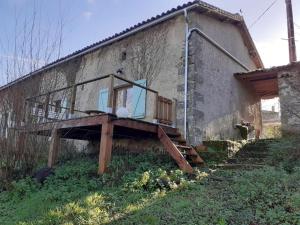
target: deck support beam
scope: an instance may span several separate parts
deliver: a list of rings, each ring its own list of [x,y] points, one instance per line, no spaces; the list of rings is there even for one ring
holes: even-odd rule
[[[48,167],[51,168],[53,167],[56,161],[60,144],[60,134],[59,130],[54,128],[51,133],[50,144],[48,159]]]
[[[101,174],[105,173],[107,169],[107,167],[111,160],[112,147],[113,137],[113,129],[114,125],[113,124],[110,120],[110,116],[106,116],[106,120],[103,124],[102,122],[101,135],[100,145],[99,162],[99,168],[98,173]]]

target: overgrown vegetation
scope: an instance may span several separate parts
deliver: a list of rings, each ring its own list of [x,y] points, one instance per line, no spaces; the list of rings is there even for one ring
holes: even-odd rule
[[[263,130],[263,138],[281,138],[282,134],[281,129],[281,125],[274,125],[270,124],[272,125],[264,125]]]
[[[270,164],[275,166],[279,166],[285,169],[288,173],[294,172],[294,171],[296,167],[300,167],[300,139],[297,137],[290,136],[292,137],[286,137],[279,140],[281,141],[271,142],[268,147],[270,148],[271,153],[269,158],[269,162]]]
[[[102,176],[97,176],[97,159],[85,156],[68,161],[58,167],[55,171],[55,175],[51,176],[42,184],[37,184],[31,177],[13,183],[11,190],[0,194],[0,225],[15,224],[29,225],[36,224],[139,224],[213,224],[223,225],[236,224],[291,224],[296,225],[300,223],[300,169],[296,164],[291,171],[287,172],[273,159],[275,167],[266,166],[262,169],[248,171],[240,170],[213,170],[201,168],[193,177],[183,174],[170,160],[151,155],[133,155],[128,158],[123,156],[114,156],[109,173]]]

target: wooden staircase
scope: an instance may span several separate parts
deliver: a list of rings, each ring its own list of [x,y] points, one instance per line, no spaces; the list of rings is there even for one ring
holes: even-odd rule
[[[193,147],[189,145],[187,145],[186,141],[179,132],[177,134],[170,136],[169,137],[161,126],[158,126],[158,137],[161,142],[165,148],[166,150],[176,162],[182,171],[189,173],[193,173],[193,171],[194,171],[192,166],[202,165],[204,162],[202,158],[201,158]]]

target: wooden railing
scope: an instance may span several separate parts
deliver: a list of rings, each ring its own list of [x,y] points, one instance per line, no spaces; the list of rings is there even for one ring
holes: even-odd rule
[[[79,87],[90,83],[103,80],[108,78],[108,101],[107,103],[108,113],[116,113],[116,97],[117,92],[121,87],[115,84],[117,80],[124,82],[126,83],[122,86],[136,86],[140,88],[152,93],[155,97],[154,104],[152,104],[153,108],[152,114],[154,119],[159,123],[167,124],[172,126],[173,120],[173,101],[164,97],[160,96],[158,92],[152,89],[136,83],[127,79],[114,74],[111,74],[81,82],[65,87],[42,94],[37,95],[26,99],[25,108],[26,108],[30,105],[35,104],[42,105],[42,115],[45,119],[54,120],[54,119],[49,117],[50,107],[54,108],[54,104],[51,100],[51,96],[56,93],[64,91],[69,91],[69,95],[68,100],[69,104],[68,107],[62,105],[59,109],[64,111],[68,110],[68,114],[72,115],[75,113],[88,114],[83,110],[76,109],[76,99],[77,91]],[[29,109],[25,109],[25,113],[28,114]],[[41,101],[37,100],[40,98],[44,99]]]
[[[172,125],[173,121],[173,104],[172,100],[169,99],[161,96],[158,96],[157,101],[157,119],[159,123],[165,124]]]

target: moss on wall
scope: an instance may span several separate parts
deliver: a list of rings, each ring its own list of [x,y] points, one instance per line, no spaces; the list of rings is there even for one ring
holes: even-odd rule
[[[221,162],[233,157],[246,143],[246,141],[241,141],[221,140],[211,140],[209,141],[203,141],[203,145],[207,146],[208,147],[206,151],[198,151],[198,152],[205,162]]]

